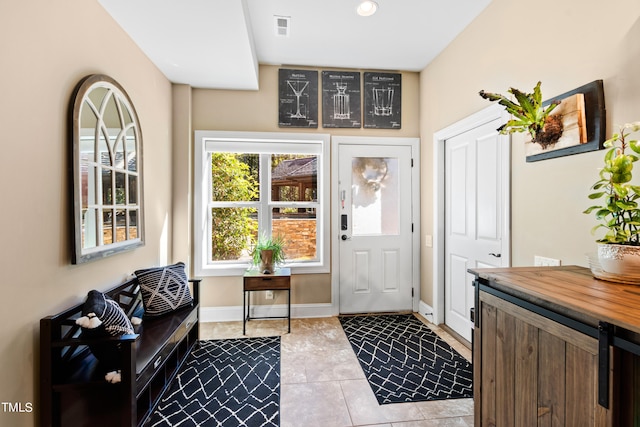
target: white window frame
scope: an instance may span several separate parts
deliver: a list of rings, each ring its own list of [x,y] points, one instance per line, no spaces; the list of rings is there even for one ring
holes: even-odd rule
[[[194,144],[194,225],[193,230],[194,252],[194,267],[196,276],[241,276],[249,266],[246,262],[210,262],[211,230],[209,207],[211,184],[211,173],[210,152],[221,151],[243,153],[247,152],[313,154],[318,156],[318,169],[317,191],[319,206],[316,211],[317,231],[316,239],[317,261],[289,262],[284,266],[290,267],[293,274],[329,273],[330,267],[330,136],[326,134],[304,133],[239,132],[227,131],[201,131],[195,131]],[[261,198],[270,196],[271,176],[261,179]],[[260,221],[264,221],[269,215],[264,209]],[[279,201],[270,203],[266,206],[287,204]]]

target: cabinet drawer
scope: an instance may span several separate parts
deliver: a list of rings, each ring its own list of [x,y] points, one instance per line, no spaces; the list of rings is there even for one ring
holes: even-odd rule
[[[244,277],[244,291],[263,290],[269,290],[290,289],[290,277]]]
[[[196,323],[198,319],[198,312],[197,308],[196,308],[182,324],[176,331],[174,335],[174,342],[178,344],[184,337],[192,328]]]

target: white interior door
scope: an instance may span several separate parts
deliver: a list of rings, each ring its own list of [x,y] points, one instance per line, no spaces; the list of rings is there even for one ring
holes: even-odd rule
[[[503,186],[510,177],[504,175],[503,163],[510,160],[504,156],[501,146],[505,138],[500,136],[496,130],[502,122],[497,119],[466,131],[445,141],[445,324],[470,342],[471,336],[470,310],[474,304],[474,294],[472,284],[472,276],[467,272],[468,268],[498,267],[507,266],[508,256],[502,252],[509,249],[503,238],[503,222],[509,219],[505,217]]]
[[[407,311],[413,309],[412,274],[413,257],[412,248],[412,199],[411,146],[361,145],[340,144],[338,154],[339,225],[340,229],[339,254],[339,265],[340,313]]]

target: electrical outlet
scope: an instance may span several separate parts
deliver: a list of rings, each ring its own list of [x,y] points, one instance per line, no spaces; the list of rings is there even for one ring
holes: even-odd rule
[[[272,300],[274,297],[273,291],[269,291],[271,290],[265,292],[265,299],[270,300]]]
[[[561,260],[557,259],[540,256],[535,255],[534,258],[534,266],[560,266],[561,264]]]

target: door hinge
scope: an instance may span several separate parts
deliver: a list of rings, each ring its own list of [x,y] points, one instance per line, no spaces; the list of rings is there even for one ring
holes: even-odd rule
[[[412,222],[411,227],[411,231],[413,234],[414,230],[414,225]]]
[[[415,289],[411,288],[411,296],[413,299],[414,295],[414,290]]]
[[[411,167],[414,167],[414,160],[415,159],[411,158]]]

